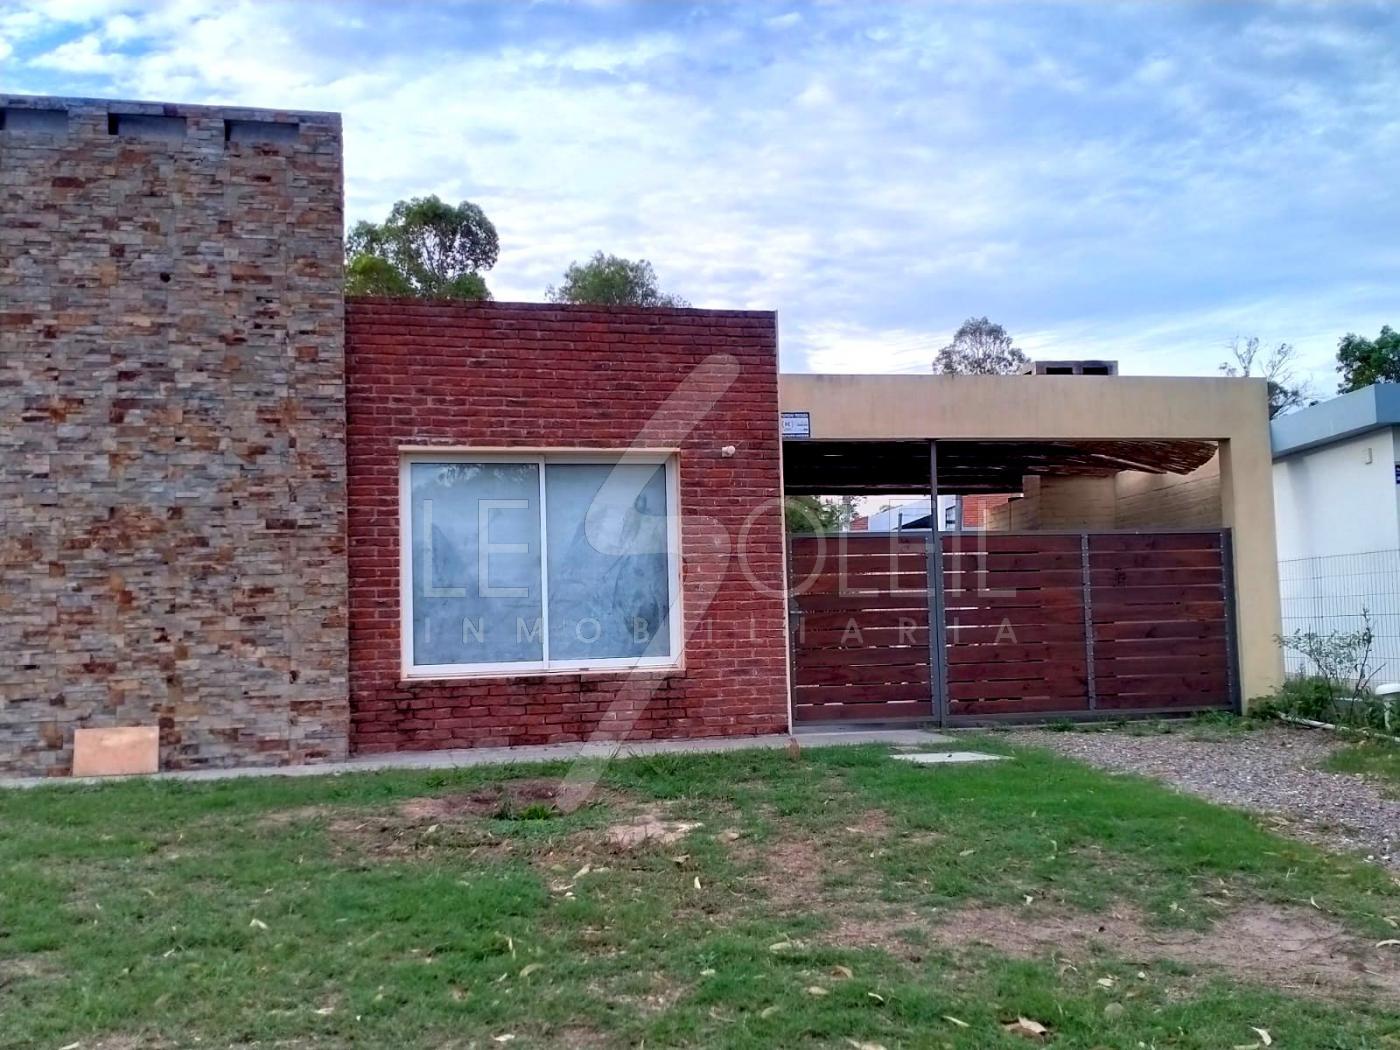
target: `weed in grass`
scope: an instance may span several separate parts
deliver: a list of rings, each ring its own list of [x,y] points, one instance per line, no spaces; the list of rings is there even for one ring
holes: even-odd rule
[[[1400,796],[1400,745],[1379,741],[1368,741],[1335,751],[1329,758],[1325,768],[1334,772],[1365,774],[1375,778],[1383,784],[1388,794]]]

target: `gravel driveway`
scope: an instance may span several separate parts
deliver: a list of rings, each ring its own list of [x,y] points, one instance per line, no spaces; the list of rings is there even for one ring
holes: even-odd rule
[[[1136,734],[1115,729],[1089,732],[1056,732],[1032,729],[1011,731],[1015,743],[1041,746],[1106,769],[1137,773],[1167,782],[1189,793],[1268,815],[1281,831],[1335,849],[1351,850],[1400,871],[1400,799],[1387,798],[1376,783],[1359,775],[1324,772],[1318,768],[1332,752],[1347,744],[1330,733],[1277,726],[1251,731],[1198,731],[1184,725],[1168,733]]]

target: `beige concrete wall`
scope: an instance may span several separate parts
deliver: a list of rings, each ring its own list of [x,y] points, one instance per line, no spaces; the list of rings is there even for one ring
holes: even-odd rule
[[[823,375],[786,374],[780,377],[780,409],[810,413],[812,439],[1055,439],[1190,438],[1219,440],[1220,518],[1234,533],[1238,635],[1243,695],[1247,698],[1271,692],[1282,681],[1282,658],[1273,638],[1281,631],[1266,386],[1263,379],[1047,376]]]
[[[1116,523],[1117,528],[1194,527],[1218,528],[1222,523],[1220,457],[1216,456],[1195,471],[1185,475],[1148,473],[1133,471],[1122,472],[1115,477]]]
[[[1024,479],[1022,497],[989,514],[989,528],[996,530],[1033,529],[1110,529],[1115,527],[1115,493],[1113,477],[1071,476],[1029,476]]]

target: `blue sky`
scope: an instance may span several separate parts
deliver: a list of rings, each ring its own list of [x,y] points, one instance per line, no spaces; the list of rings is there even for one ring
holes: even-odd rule
[[[0,89],[335,110],[346,117],[348,219],[379,218],[396,198],[429,192],[479,202],[500,228],[503,254],[488,282],[499,299],[538,299],[569,262],[599,249],[652,259],[666,287],[702,306],[778,309],[785,369],[921,372],[964,317],[989,314],[1036,356],[1110,356],[1138,375],[1213,372],[1233,335],[1296,343],[1320,393],[1335,389],[1331,362],[1337,336],[1400,322],[1400,4],[1388,3],[820,3],[441,3],[62,0],[0,0]]]

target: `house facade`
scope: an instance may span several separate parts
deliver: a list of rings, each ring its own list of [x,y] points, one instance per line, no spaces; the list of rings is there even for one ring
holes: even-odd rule
[[[1383,681],[1400,680],[1400,385],[1378,384],[1284,415],[1271,423],[1283,630],[1352,632],[1363,626],[1363,609],[1370,617],[1375,638],[1374,658]],[[1289,671],[1307,671],[1300,656],[1289,653]]]
[[[752,735],[870,716],[916,722],[1045,711],[1072,717],[1233,706],[1277,680],[1277,592],[1263,382],[1129,379],[1114,376],[908,377],[779,376],[776,317],[771,312],[343,299],[341,121],[335,114],[0,95],[0,775],[67,776],[78,758],[130,731],[148,734],[143,770],[318,762],[360,753],[607,739]],[[975,540],[934,530],[887,551],[856,551],[868,639],[853,641],[841,623],[850,582],[821,568],[828,553],[784,540],[785,494],[922,494],[926,504],[1037,489],[1040,519],[1077,532]],[[959,639],[943,581],[996,562],[1015,574],[959,608],[1016,621],[1018,643]],[[1216,499],[1184,524],[1166,493],[1213,461]],[[1097,501],[1069,497],[1084,488],[1115,496],[1112,524]],[[1122,535],[1116,518],[1130,495],[1138,524]],[[784,438],[781,414],[806,422]]]

